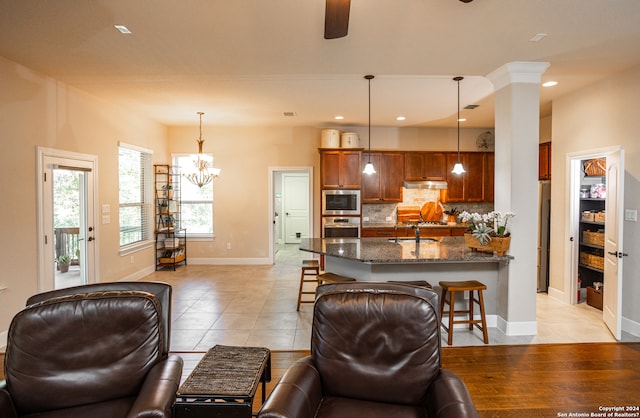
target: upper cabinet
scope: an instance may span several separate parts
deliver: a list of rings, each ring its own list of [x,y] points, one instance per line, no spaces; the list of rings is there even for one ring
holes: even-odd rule
[[[539,144],[539,180],[551,180],[551,142],[547,142]]]
[[[458,160],[458,153],[447,153],[447,182],[448,186],[446,196],[446,202],[488,202],[493,201],[494,175],[494,157],[493,153],[479,152],[460,152],[460,159],[466,171],[465,173],[459,175],[451,173],[452,168]]]
[[[360,189],[361,185],[361,150],[350,150],[346,151],[340,150],[321,150],[321,188],[326,189]]]
[[[361,171],[370,159],[377,173],[370,175],[362,174],[362,199],[363,203],[373,203],[402,202],[402,189],[404,166],[404,155],[400,152],[372,152],[369,159],[369,153],[363,153]]]
[[[446,180],[446,165],[447,167],[446,153],[440,152],[406,152],[404,156],[404,179],[408,181],[431,180]]]

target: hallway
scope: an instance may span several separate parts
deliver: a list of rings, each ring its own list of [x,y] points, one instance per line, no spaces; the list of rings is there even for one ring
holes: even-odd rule
[[[266,346],[273,350],[309,350],[312,313],[312,304],[303,304],[298,313],[296,309],[301,259],[311,258],[311,254],[299,251],[297,245],[286,245],[279,248],[274,266],[242,265],[238,266],[189,265],[170,272],[156,272],[147,276],[143,280],[168,282],[174,287],[171,351],[205,351],[215,344],[257,346]],[[537,294],[537,313],[538,335],[509,337],[494,328],[489,328],[490,345],[593,342],[615,342],[602,320],[602,312],[583,303],[576,305],[566,305],[550,298],[545,294]],[[454,337],[454,346],[483,345],[479,330],[456,330]],[[639,341],[635,337],[623,334],[624,341]]]

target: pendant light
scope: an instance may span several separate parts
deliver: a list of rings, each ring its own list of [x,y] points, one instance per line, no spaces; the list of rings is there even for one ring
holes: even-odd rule
[[[209,167],[212,162],[210,157],[207,157],[203,152],[203,146],[204,140],[202,137],[202,120],[203,112],[197,112],[200,119],[200,135],[197,141],[198,145],[198,154],[194,158],[193,163],[195,171],[184,175],[191,183],[201,188],[205,185],[209,184],[212,180],[220,175],[221,171],[219,168]]]
[[[371,161],[371,89],[370,85],[371,81],[374,77],[373,75],[365,75],[364,77],[368,82],[368,161],[364,168],[363,174],[371,175],[376,173],[375,169]]]
[[[457,101],[457,137],[458,157],[457,162],[454,166],[452,173],[457,174],[461,174],[465,172],[465,170],[461,162],[460,155],[460,82],[465,77],[457,76],[452,79],[457,82],[457,88],[458,92]]]

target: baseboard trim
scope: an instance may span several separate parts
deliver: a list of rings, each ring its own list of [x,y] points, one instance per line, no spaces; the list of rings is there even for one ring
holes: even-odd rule
[[[639,337],[640,337],[640,323],[636,321],[631,320],[627,318],[623,317],[622,320],[622,331],[626,332],[634,336]]]
[[[559,290],[555,288],[549,287],[547,292],[549,297],[567,304],[565,293],[565,292]]]
[[[139,270],[133,273],[118,280],[119,281],[138,281],[144,277],[154,272],[155,270],[155,266],[151,265],[141,270]]]
[[[498,317],[498,329],[502,331],[505,335],[510,336],[526,336],[537,335],[537,321],[510,322],[506,321],[501,317]]]

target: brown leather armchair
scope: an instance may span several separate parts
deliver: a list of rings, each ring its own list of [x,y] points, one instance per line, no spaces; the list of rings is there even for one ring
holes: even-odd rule
[[[5,381],[0,383],[0,416],[9,418],[26,417],[58,418],[67,417],[171,417],[171,410],[181,378],[183,362],[179,356],[169,354],[171,287],[161,283],[104,283],[49,292],[31,297],[27,306],[14,317],[9,329],[5,357]]]
[[[320,286],[317,291],[313,317],[311,355],[298,361],[287,370],[259,412],[259,418],[302,418],[377,417],[384,418],[443,417],[452,418],[479,417],[465,384],[452,372],[441,368],[441,343],[438,296],[432,289],[404,284],[355,282]]]

